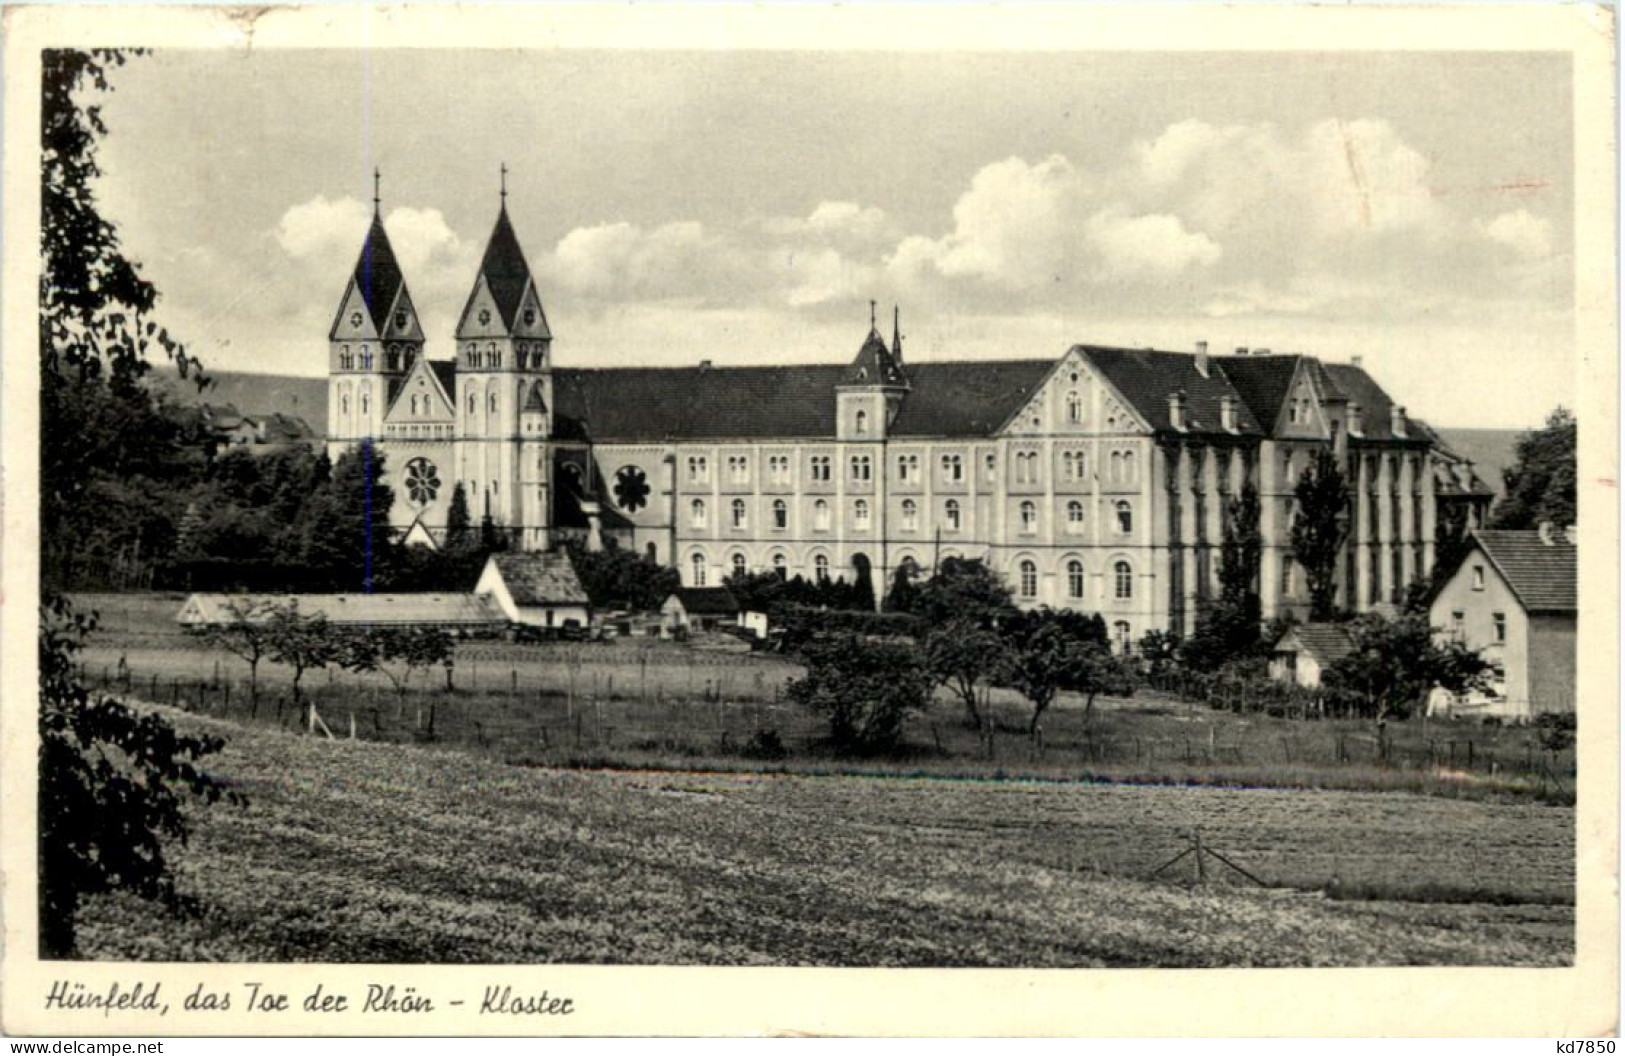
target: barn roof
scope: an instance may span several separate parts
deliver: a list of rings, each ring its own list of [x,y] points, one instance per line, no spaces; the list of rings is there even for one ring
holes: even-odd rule
[[[490,561],[495,565],[515,604],[522,606],[556,604],[589,604],[589,599],[568,556],[562,553],[506,553],[492,555]]]
[[[691,615],[722,616],[734,616],[740,611],[739,603],[726,586],[713,587],[681,587],[671,595],[680,602],[685,612]]]
[[[1274,645],[1274,652],[1299,652],[1312,656],[1324,666],[1334,662],[1353,651],[1353,642],[1343,625],[1328,623],[1308,623],[1295,626],[1287,630]]]
[[[334,625],[404,626],[423,625],[487,626],[506,623],[504,615],[491,599],[471,594],[400,593],[392,594],[339,593],[331,594],[247,594],[201,593],[190,596],[176,619],[190,625],[216,625],[234,622],[242,612],[250,622],[266,622],[274,609],[293,604],[303,616],[321,615]]]

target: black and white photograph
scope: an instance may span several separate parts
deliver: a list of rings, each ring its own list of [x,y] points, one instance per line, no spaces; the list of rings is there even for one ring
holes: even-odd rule
[[[1498,968],[1615,971],[1612,931],[1587,955],[1585,865],[1615,901],[1617,660],[1617,613],[1613,187],[1599,213],[1592,166],[1614,172],[1572,46],[1347,47],[1216,36],[1213,46],[932,44],[927,11],[836,12],[801,44],[782,27],[747,47],[717,34],[559,44],[535,12],[476,45],[338,14],[277,36],[275,10],[212,43],[73,35],[29,51],[32,125],[8,128],[8,210],[25,179],[38,230],[7,242],[6,410],[29,405],[26,506],[17,447],[6,447],[7,660],[39,659],[8,707],[8,824],[27,773],[26,921],[10,874],[6,957],[32,964],[25,1016],[121,1009],[196,1019],[261,1010],[234,973],[142,984],[142,966],[386,966],[405,982],[351,984],[348,1007],[370,1014],[478,1013],[474,1030],[569,1031],[570,989],[410,983],[412,965],[1074,970],[1091,981],[1130,969]],[[1613,16],[1573,9],[1609,41]]]

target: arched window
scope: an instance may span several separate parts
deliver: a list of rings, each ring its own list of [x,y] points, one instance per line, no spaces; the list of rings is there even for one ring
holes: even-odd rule
[[[1031,501],[1023,501],[1019,506],[1021,530],[1024,534],[1034,534],[1037,530],[1037,511],[1036,504]]]
[[[1121,482],[1123,479],[1123,453],[1119,451],[1111,451],[1109,458],[1109,463],[1110,467],[1108,479],[1112,482]]]
[[[497,393],[493,391],[488,395],[488,416],[495,416],[498,406],[498,398]]]
[[[737,552],[732,555],[731,567],[734,577],[742,577],[746,574],[747,568],[746,556],[742,553]]]
[[[912,499],[906,499],[901,503],[902,521],[902,528],[906,531],[916,531],[918,527],[918,504]]]
[[[1066,565],[1068,598],[1075,600],[1080,600],[1084,597],[1085,589],[1085,580],[1084,567],[1081,561],[1072,560]]]
[[[359,391],[359,408],[360,414],[364,416],[369,413],[370,401],[370,387],[363,385]]]
[[[815,518],[815,529],[821,531],[829,531],[831,524],[829,503],[825,499],[820,499],[815,502],[814,508]]]
[[[1082,414],[1083,406],[1080,394],[1075,391],[1069,391],[1065,397],[1067,421],[1072,424],[1082,423]]]
[[[741,529],[747,526],[747,508],[744,500],[735,498],[731,503],[731,525],[736,529]]]
[[[692,586],[706,586],[706,562],[703,553],[694,553],[690,558]]]
[[[1136,470],[1136,460],[1134,451],[1125,451],[1123,454],[1123,461],[1122,465],[1123,479],[1125,483],[1134,483],[1137,475]]]
[[[487,367],[500,367],[500,356],[495,343],[488,343],[486,351]]]
[[[340,397],[341,414],[347,417],[350,413],[350,398],[348,392],[343,392]]]
[[[815,580],[820,583],[828,582],[829,578],[829,559],[826,555],[820,554],[815,557],[814,562]]]
[[[853,510],[854,518],[854,527],[861,530],[869,528],[870,519],[870,508],[867,500],[859,499],[854,502]]]
[[[1066,506],[1068,533],[1081,533],[1084,529],[1084,504],[1076,499],[1068,502]]]
[[[856,412],[855,419],[855,435],[866,435],[868,431],[868,416],[866,411],[860,409]]]
[[[1114,504],[1119,533],[1125,535],[1133,534],[1133,521],[1132,508],[1129,502],[1125,500],[1120,500]]]
[[[467,404],[468,414],[471,416],[477,412],[477,397],[471,392],[468,397]]]
[[[700,499],[694,499],[691,503],[690,510],[692,527],[699,528],[704,528],[706,524],[706,503]]]
[[[362,344],[360,347],[360,359],[361,369],[366,370],[370,370],[372,366],[372,356],[368,345]]]
[[[961,510],[959,502],[950,498],[946,503],[944,509],[945,519],[947,526],[950,530],[958,531],[961,527]]]
[[[1130,599],[1133,595],[1133,585],[1132,570],[1129,562],[1119,560],[1114,565],[1114,575],[1115,597],[1119,599]]]
[[[773,570],[775,574],[781,581],[787,579],[787,559],[782,552],[773,554],[772,560]]]
[[[1019,585],[1020,595],[1025,598],[1033,598],[1037,596],[1038,576],[1036,564],[1030,560],[1023,560],[1019,566]]]
[[[1117,621],[1114,625],[1119,651],[1122,655],[1128,655],[1132,649],[1130,624],[1126,621]]]
[[[786,502],[782,499],[775,499],[772,505],[773,527],[778,530],[788,529],[788,508]]]

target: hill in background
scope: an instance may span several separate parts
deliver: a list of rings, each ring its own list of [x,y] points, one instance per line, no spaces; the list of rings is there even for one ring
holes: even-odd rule
[[[1471,460],[1479,477],[1495,491],[1498,501],[1505,497],[1504,471],[1516,462],[1516,443],[1524,434],[1526,430],[1458,428],[1438,428],[1437,432],[1452,449],[1464,458]]]
[[[182,379],[172,367],[159,366],[148,374],[149,384],[187,406],[232,404],[244,415],[268,415],[276,413],[303,419],[313,431],[317,439],[325,438],[327,411],[327,379],[323,377],[296,376],[225,371],[205,371],[212,382],[201,394],[192,379]]]

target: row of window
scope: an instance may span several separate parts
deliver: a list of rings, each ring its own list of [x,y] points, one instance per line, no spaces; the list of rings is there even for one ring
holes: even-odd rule
[[[1023,501],[1018,508],[1019,527],[1023,534],[1036,534],[1039,529],[1039,509],[1034,501]],[[1113,505],[1115,527],[1119,534],[1130,535],[1133,531],[1133,513],[1131,503],[1121,499]],[[1082,533],[1085,522],[1085,503],[1075,500],[1067,503],[1065,509],[1068,533]],[[900,505],[901,521],[900,530],[907,532],[919,530],[919,505],[914,499],[905,499]],[[749,528],[749,504],[740,497],[729,504],[731,528],[741,530]],[[770,507],[771,526],[775,531],[789,528],[789,505],[784,499],[774,499]],[[963,518],[961,503],[950,498],[943,504],[944,527],[952,531],[960,530]],[[871,521],[871,503],[860,497],[852,502],[853,523],[860,530],[867,530]],[[820,498],[813,505],[815,531],[829,531],[831,526],[831,504]],[[690,523],[693,528],[704,529],[708,522],[707,503],[702,499],[694,499],[690,504]]]
[[[1110,452],[1108,482],[1134,484],[1138,473],[1135,452],[1118,450]],[[1014,479],[1017,484],[1036,484],[1042,481],[1039,451],[1019,451],[1014,456]],[[1080,450],[1062,452],[1062,480],[1079,483],[1087,479],[1087,453]],[[940,477],[949,484],[965,481],[965,460],[962,454],[944,454],[939,457]],[[897,456],[897,480],[901,482],[923,481],[920,454],[906,453]],[[858,483],[873,479],[873,455],[853,453],[848,460],[848,479]],[[710,484],[710,465],[708,456],[693,455],[686,458],[687,482],[692,485]],[[744,455],[729,455],[726,460],[728,483],[745,484],[750,482],[750,458]],[[791,484],[790,458],[787,454],[768,456],[768,480],[775,484]],[[809,455],[809,476],[813,482],[829,482],[833,475],[833,456],[825,454]],[[992,482],[997,476],[997,455],[991,452],[985,455],[984,465],[987,479]]]
[[[481,369],[500,369],[503,364],[503,353],[496,343],[488,343],[484,349],[480,349],[476,343],[470,342],[465,347],[464,364],[470,368]],[[546,346],[541,344],[534,345],[520,344],[515,347],[516,365],[519,370],[544,369]]]
[[[339,357],[339,368],[346,370],[360,369],[366,371],[374,368],[374,355],[369,345],[361,344],[358,352],[352,350],[349,344],[340,345]],[[401,347],[392,345],[385,352],[384,361],[386,371],[396,371],[402,369],[403,351]]]
[[[1067,562],[1065,569],[1066,598],[1081,602],[1087,595],[1087,577],[1083,562],[1075,559]],[[1118,560],[1112,565],[1112,590],[1115,599],[1125,601],[1134,598],[1133,569],[1127,560]],[[1039,573],[1036,562],[1024,558],[1017,567],[1017,594],[1026,600],[1038,597]],[[706,557],[701,551],[690,555],[691,583],[696,586],[706,586],[709,567]],[[813,574],[816,581],[825,583],[830,577],[830,560],[827,555],[819,554],[813,558]],[[736,552],[730,560],[731,575],[742,576],[749,570],[745,554]],[[772,557],[772,570],[782,578],[788,575],[787,556],[776,552]]]

